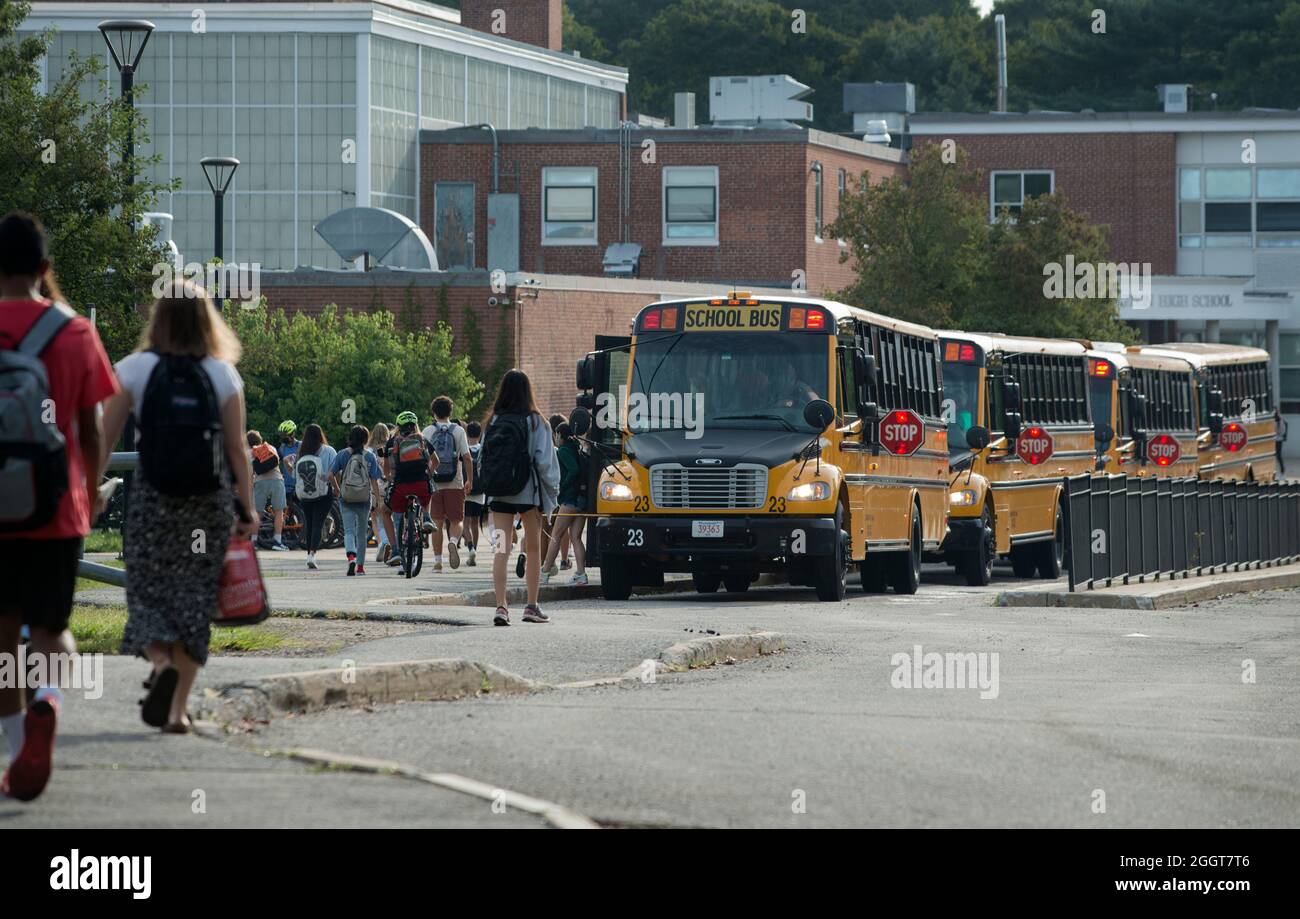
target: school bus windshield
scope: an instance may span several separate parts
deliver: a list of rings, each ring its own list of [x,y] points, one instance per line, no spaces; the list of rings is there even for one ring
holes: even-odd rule
[[[714,332],[706,334],[681,333],[639,338],[635,347],[628,398],[627,426],[633,434],[702,424],[707,430],[728,428],[765,429],[816,433],[803,419],[804,406],[813,399],[827,398],[828,352],[827,336],[803,333]],[[696,394],[703,394],[702,418],[684,419],[678,414]],[[641,402],[643,411],[636,411],[636,402]]]
[[[944,400],[953,404],[943,407],[950,412],[948,424],[948,441],[950,454],[970,449],[965,434],[977,421],[979,414],[979,378],[980,368],[977,364],[952,361],[945,361],[943,368],[943,392]]]

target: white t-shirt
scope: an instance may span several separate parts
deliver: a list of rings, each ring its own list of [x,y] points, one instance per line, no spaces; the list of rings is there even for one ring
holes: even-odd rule
[[[133,410],[137,415],[142,405],[149,378],[159,361],[158,355],[144,350],[130,354],[115,365],[116,372],[123,389],[131,395]],[[211,382],[219,407],[223,407],[230,397],[243,390],[242,379],[233,364],[209,356],[200,361]]]
[[[424,439],[429,442],[431,449],[439,427],[444,424],[450,428],[453,436],[453,448],[455,455],[455,466],[456,472],[454,480],[444,483],[434,483],[436,489],[464,488],[464,478],[462,457],[469,452],[468,440],[463,427],[449,422],[436,422],[426,428],[421,432]]]

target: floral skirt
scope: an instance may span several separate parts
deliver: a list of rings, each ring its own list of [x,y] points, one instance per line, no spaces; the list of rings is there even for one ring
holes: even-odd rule
[[[200,664],[207,662],[211,618],[217,608],[219,583],[234,517],[233,495],[228,487],[208,495],[179,497],[161,494],[137,472],[131,483],[125,531],[126,595],[128,614],[121,653],[142,655],[146,644],[181,642],[191,658]]]

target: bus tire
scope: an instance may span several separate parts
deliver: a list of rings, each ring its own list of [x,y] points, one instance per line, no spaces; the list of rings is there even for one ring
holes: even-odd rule
[[[712,594],[717,592],[722,580],[721,576],[715,573],[701,572],[692,572],[692,578],[693,584],[696,591],[701,594]]]
[[[1029,546],[1012,547],[1010,554],[1010,559],[1014,575],[1019,578],[1032,578],[1035,574],[1038,560],[1037,555],[1038,546],[1031,545]]]
[[[630,565],[626,560],[614,557],[603,559],[600,567],[602,594],[606,600],[618,602],[629,600],[631,594],[632,584]]]
[[[996,548],[992,516],[989,508],[985,506],[981,519],[982,534],[976,549],[968,553],[962,558],[961,572],[969,586],[986,586],[991,582]]]
[[[842,511],[837,510],[835,518],[838,535],[834,552],[829,556],[815,559],[813,565],[813,583],[819,600],[825,602],[838,602],[843,600],[847,592],[847,574],[849,558],[848,535],[843,529],[842,520]]]
[[[722,579],[727,591],[733,593],[743,593],[749,590],[751,582],[751,576],[747,573],[730,575]]]
[[[1044,579],[1054,580],[1060,577],[1064,568],[1064,526],[1063,513],[1059,502],[1056,507],[1054,522],[1054,534],[1051,540],[1037,545],[1038,555],[1036,567],[1039,578]]]
[[[886,591],[888,584],[884,559],[877,555],[869,555],[859,563],[862,590],[866,593],[882,593]]]
[[[922,540],[920,518],[916,508],[913,504],[910,527],[909,547],[906,552],[894,553],[891,559],[890,584],[896,593],[908,595],[915,594],[919,586],[921,566]]]

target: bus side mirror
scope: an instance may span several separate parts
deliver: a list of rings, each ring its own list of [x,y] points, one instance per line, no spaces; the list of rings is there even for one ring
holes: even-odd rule
[[[593,389],[594,385],[594,359],[590,354],[577,361],[576,370],[576,388],[581,391],[585,391]]]
[[[1094,436],[1096,452],[1099,454],[1104,453],[1108,450],[1115,435],[1113,428],[1107,422],[1097,422],[1094,426]]]
[[[1003,433],[1008,441],[1015,441],[1020,436],[1022,420],[1020,413],[1017,411],[1006,411],[1004,418]]]
[[[991,440],[991,436],[988,428],[976,425],[967,429],[965,436],[968,447],[973,451],[977,453],[986,450]]]
[[[1211,412],[1209,415],[1208,424],[1209,430],[1214,437],[1218,438],[1221,433],[1224,426],[1224,415],[1220,412]]]
[[[591,414],[585,407],[579,406],[573,409],[569,417],[569,422],[574,435],[580,437],[586,435],[591,428],[592,420]]]
[[[1021,408],[1021,391],[1019,383],[1011,379],[1006,379],[1003,383],[1003,402],[1004,408],[1007,413],[1018,413]]]
[[[803,417],[806,423],[820,432],[825,430],[833,423],[835,416],[835,410],[828,401],[820,399],[816,399],[808,402],[803,411]]]
[[[1224,397],[1223,392],[1219,389],[1215,388],[1209,390],[1207,394],[1207,403],[1208,413],[1211,417],[1216,414],[1220,416],[1224,415]]]
[[[875,415],[867,416],[865,409],[868,404],[871,387],[876,382],[877,372],[877,364],[874,356],[867,354],[860,349],[856,349],[854,353],[854,369],[857,391],[856,395],[859,409],[858,413],[860,417],[870,420]]]

